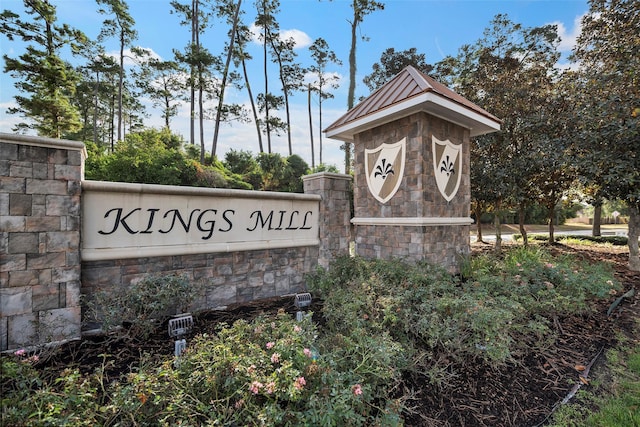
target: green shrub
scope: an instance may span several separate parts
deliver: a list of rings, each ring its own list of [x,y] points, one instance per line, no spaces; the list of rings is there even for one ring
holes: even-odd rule
[[[628,238],[625,236],[599,236],[577,235],[556,235],[556,241],[560,242],[565,241],[569,241],[573,243],[585,244],[586,245],[590,243],[590,242],[598,244],[610,244],[616,246],[624,246],[628,245]],[[548,242],[549,239],[548,234],[539,234],[528,234],[528,239],[531,241]],[[518,241],[522,239],[522,234],[513,234],[513,240]]]
[[[102,329],[106,331],[115,331],[130,337],[138,337],[147,338],[155,331],[157,327],[173,315],[187,311],[199,292],[198,286],[191,284],[185,276],[167,275],[165,276],[148,276],[139,281],[121,289],[108,289],[97,292],[92,300],[88,301],[89,314],[88,319],[102,323]],[[128,326],[123,329],[118,329],[124,323]]]
[[[357,257],[337,259],[329,271],[319,270],[308,278],[308,286],[324,300],[323,314],[330,332],[347,336],[353,329],[362,329],[365,334],[377,336],[388,333],[393,340],[405,346],[404,354],[421,354],[426,349],[435,361],[437,352],[447,354],[447,359],[460,361],[478,356],[493,363],[500,363],[509,360],[514,352],[522,351],[532,345],[545,346],[552,342],[548,326],[555,316],[584,312],[588,309],[590,299],[607,297],[619,290],[611,272],[606,266],[581,263],[569,257],[554,258],[542,248],[514,248],[502,259],[492,255],[484,255],[472,258],[469,262],[467,277],[461,281],[438,268],[424,263],[412,264],[398,260],[386,261],[381,260],[365,261]]]
[[[75,369],[65,369],[53,383],[46,382],[42,379],[38,370],[34,368],[32,364],[37,363],[37,356],[27,356],[25,350],[19,350],[12,356],[6,356],[0,359],[0,376],[2,412],[0,420],[3,426],[29,426],[36,425],[59,426],[91,426],[100,425],[100,416],[99,403],[96,399],[96,383],[92,376],[84,377]]]
[[[192,425],[263,425],[267,426],[304,425],[343,426],[398,425],[399,411],[380,411],[373,403],[391,401],[384,389],[367,381],[372,376],[369,370],[376,371],[388,370],[387,360],[366,360],[366,369],[351,370],[326,346],[328,353],[318,353],[317,330],[308,317],[302,322],[297,322],[289,315],[282,312],[277,317],[261,317],[252,322],[238,321],[231,326],[222,326],[215,336],[201,336],[191,342],[177,363],[168,360],[158,368],[143,368],[129,375],[127,382],[117,386],[110,405],[104,410],[112,420],[134,420],[141,424],[176,425],[180,423]],[[358,346],[351,343],[350,348],[354,350]]]

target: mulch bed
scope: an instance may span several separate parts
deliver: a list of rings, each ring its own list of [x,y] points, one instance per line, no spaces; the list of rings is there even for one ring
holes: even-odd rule
[[[589,261],[602,261],[612,264],[625,292],[635,287],[635,296],[624,301],[607,317],[607,311],[616,297],[601,303],[594,314],[554,319],[553,326],[559,336],[555,344],[542,351],[519,355],[517,362],[508,366],[491,366],[481,360],[469,361],[462,366],[449,365],[453,375],[434,386],[418,373],[407,374],[404,391],[411,392],[410,409],[405,418],[407,426],[543,426],[550,415],[581,381],[579,376],[588,373],[587,379],[606,375],[606,350],[614,345],[621,334],[640,344],[640,337],[637,320],[640,315],[640,273],[627,270],[628,248],[573,247],[564,245],[552,245],[551,250],[557,253],[572,253]],[[103,337],[88,337],[83,340],[69,343],[44,358],[40,366],[52,368],[49,372],[54,375],[58,369],[77,367],[84,373],[92,372],[99,366],[105,366],[106,381],[113,380],[135,367],[144,353],[163,357],[173,355],[173,341],[164,330],[144,342],[107,340]],[[283,309],[294,315],[296,310],[292,298],[273,298],[230,307],[225,310],[202,313],[196,316],[194,333],[213,332],[220,322],[232,323],[238,319],[252,319],[258,315]],[[489,245],[473,244],[473,251],[490,250]],[[321,303],[315,300],[310,310],[318,313],[322,310]],[[591,370],[581,372],[575,368],[581,366]]]

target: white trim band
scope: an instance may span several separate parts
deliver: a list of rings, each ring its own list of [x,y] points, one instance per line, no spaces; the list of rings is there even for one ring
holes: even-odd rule
[[[371,225],[400,226],[449,226],[470,225],[474,223],[473,219],[469,217],[394,217],[390,218],[355,218],[351,219],[351,223],[355,225]]]
[[[247,242],[216,243],[212,244],[190,245],[152,246],[129,248],[100,248],[82,249],[81,254],[82,261],[94,261],[136,258],[187,255],[214,253],[226,253],[230,252],[275,249],[314,246],[318,246],[320,242],[319,239],[296,239],[294,240],[275,240],[269,241]]]

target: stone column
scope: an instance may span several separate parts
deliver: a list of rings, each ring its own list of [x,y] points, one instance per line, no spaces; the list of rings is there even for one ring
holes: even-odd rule
[[[86,150],[83,143],[0,133],[0,350],[8,350],[80,337],[81,310],[80,305],[80,208],[81,185]]]
[[[355,179],[354,188],[355,213],[354,217],[356,254],[368,258],[379,258],[386,259],[399,258],[415,261],[425,261],[442,266],[451,272],[458,272],[460,259],[470,252],[470,209],[469,130],[433,115],[420,112],[355,135],[354,148]],[[402,140],[406,141],[406,153],[403,173],[398,167],[388,178],[401,177],[397,192],[386,202],[376,200],[368,183],[365,167],[367,151]],[[440,172],[440,164],[434,169],[433,138],[442,141],[448,141],[453,150],[459,149],[455,168],[460,177],[459,186],[448,202],[436,186],[435,174]]]
[[[322,172],[303,177],[305,194],[316,194],[321,195],[319,232],[320,236],[319,265],[327,269],[332,260],[338,256],[348,254],[351,240],[351,191],[352,179],[350,175]]]

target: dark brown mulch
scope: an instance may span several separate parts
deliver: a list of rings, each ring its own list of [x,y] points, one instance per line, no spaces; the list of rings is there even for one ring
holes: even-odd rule
[[[635,295],[629,300],[625,300],[607,317],[607,311],[616,296],[602,302],[594,314],[554,319],[553,325],[559,337],[553,345],[537,351],[532,337],[530,353],[519,355],[516,363],[506,366],[489,366],[481,360],[470,361],[463,366],[450,365],[450,371],[456,374],[447,377],[437,385],[432,384],[422,375],[415,373],[406,375],[406,391],[412,391],[412,399],[408,402],[411,408],[405,417],[407,426],[543,426],[551,413],[580,381],[577,365],[588,366],[593,362],[588,378],[604,375],[606,368],[605,350],[615,345],[620,333],[640,344],[640,333],[637,320],[640,315],[640,274],[627,269],[628,253],[624,248],[603,249],[554,245],[549,248],[556,253],[571,253],[592,262],[599,261],[611,264],[625,291],[635,287]],[[145,353],[162,357],[173,354],[173,341],[164,330],[144,342],[107,340],[103,337],[94,337],[70,343],[49,356],[40,366],[58,368],[77,367],[84,372],[91,372],[99,366],[105,366],[106,381],[114,379],[134,368]],[[196,317],[194,333],[213,332],[220,322],[232,324],[236,319],[251,319],[262,313],[273,313],[282,308],[294,315],[295,309],[292,298],[273,298],[230,307],[225,310],[202,313]],[[321,302],[315,301],[312,310],[318,313],[322,310]],[[486,245],[474,245],[474,251],[488,250]]]

